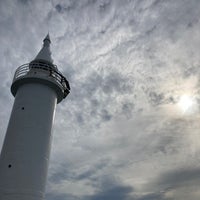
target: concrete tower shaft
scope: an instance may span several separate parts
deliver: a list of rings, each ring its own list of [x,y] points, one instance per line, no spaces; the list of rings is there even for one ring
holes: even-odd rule
[[[0,158],[0,200],[43,200],[44,196],[47,173],[51,142],[51,132],[56,104],[60,102],[69,94],[70,88],[69,84],[65,77],[61,74],[53,63],[50,50],[50,39],[48,34],[44,41],[43,47],[34,60],[28,64],[22,65],[16,70],[11,88],[11,92],[15,97],[14,103],[7,130]]]

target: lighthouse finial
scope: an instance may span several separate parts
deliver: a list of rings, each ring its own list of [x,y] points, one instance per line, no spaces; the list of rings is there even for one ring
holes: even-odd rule
[[[46,61],[50,63],[53,63],[53,59],[51,57],[50,45],[51,41],[50,39],[49,32],[44,39],[43,42],[43,46],[39,53],[37,55],[35,59],[33,60],[41,60]]]
[[[43,41],[47,40],[51,43],[49,32],[48,33],[44,39]]]

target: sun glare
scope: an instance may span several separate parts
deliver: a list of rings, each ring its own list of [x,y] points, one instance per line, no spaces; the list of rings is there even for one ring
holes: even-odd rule
[[[183,95],[182,97],[181,95],[179,102],[178,101],[178,106],[179,106],[183,113],[192,113],[194,109],[196,103],[195,102],[194,98],[188,95]]]

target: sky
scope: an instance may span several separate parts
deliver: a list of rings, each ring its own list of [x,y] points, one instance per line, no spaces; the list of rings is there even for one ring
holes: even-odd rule
[[[32,61],[42,47],[42,41],[49,31],[52,42],[51,46],[53,61],[67,78],[71,87],[71,94],[57,106],[53,130],[53,137],[46,192],[46,200],[181,200],[186,199],[199,200],[200,196],[200,122],[200,55],[199,51],[200,43],[200,0],[13,0],[0,0],[0,58],[1,62],[0,85],[0,128],[0,147],[1,149],[14,99],[10,92],[10,88],[15,70],[21,65]]]

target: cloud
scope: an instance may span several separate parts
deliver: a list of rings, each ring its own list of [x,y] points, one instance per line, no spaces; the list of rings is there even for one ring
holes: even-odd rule
[[[163,199],[199,199],[198,185],[198,157],[200,148],[198,135],[199,129],[199,64],[200,56],[198,52],[200,43],[199,30],[199,13],[200,5],[198,0],[185,1],[179,0],[175,2],[158,0],[115,1],[109,0],[89,0],[77,1],[73,0],[43,1],[20,0],[16,2],[8,1],[0,1],[0,41],[1,45],[0,52],[1,63],[0,86],[1,91],[0,98],[0,123],[2,132],[0,138],[1,145],[5,133],[12,105],[13,98],[9,92],[13,74],[17,67],[32,60],[40,49],[44,37],[49,29],[52,41],[52,53],[55,63],[67,78],[71,86],[71,92],[67,99],[57,106],[54,129],[52,149],[47,189],[47,199],[61,200],[66,199],[77,200],[92,199],[133,199],[140,200]],[[196,112],[189,115],[184,115],[177,105],[180,98],[187,93],[196,99],[197,106]]]
[[[173,170],[174,171],[168,172],[166,173],[161,176],[159,181],[158,184],[163,184],[167,187],[173,187],[171,188],[179,187],[185,185],[185,183],[193,185],[195,181],[196,182],[198,183],[200,180],[199,173],[200,169],[199,168],[195,168],[191,167],[192,168],[184,168],[184,165],[182,168]]]
[[[129,200],[133,198],[130,197],[130,193],[133,191],[132,187],[124,186],[116,186],[114,187],[109,189],[98,193],[93,196],[88,198],[89,199],[94,200],[98,200],[102,199],[109,200],[115,199],[116,200]]]
[[[164,196],[162,194],[158,193],[159,194],[155,193],[150,193],[152,194],[148,194],[141,197],[134,199],[137,200],[162,200],[163,198],[163,200],[167,198],[164,198]]]
[[[172,199],[179,198],[177,199],[186,198],[190,198],[196,200],[199,196],[199,192],[196,186],[199,184],[199,168],[188,166],[181,166],[181,168],[176,168],[160,175],[156,181],[151,184],[158,188],[158,190],[162,188],[161,192],[159,192],[152,194],[146,195],[138,199],[154,199],[152,198],[159,199]]]
[[[46,197],[46,199],[51,200],[61,200],[65,199],[72,200],[77,200],[81,198],[78,198],[75,196],[68,194],[70,195],[62,194],[47,194]]]

